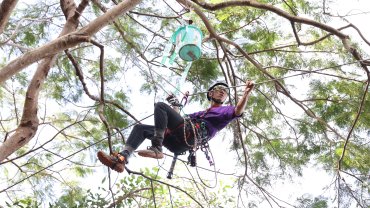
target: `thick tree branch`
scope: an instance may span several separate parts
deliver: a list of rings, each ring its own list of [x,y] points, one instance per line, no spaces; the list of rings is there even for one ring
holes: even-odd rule
[[[15,131],[15,133],[5,142],[0,146],[0,162],[2,161],[15,151],[29,142],[33,137],[36,133],[39,124],[38,113],[38,100],[39,94],[42,89],[43,84],[47,76],[50,69],[54,64],[57,57],[56,52],[52,55],[48,56],[39,64],[37,69],[28,87],[26,95],[26,99],[24,105],[22,118],[20,124]],[[74,19],[70,18],[74,15],[76,6],[72,0],[61,0],[61,6],[64,13],[66,17],[67,21],[60,35],[60,37],[73,31],[77,28],[78,23],[78,19]]]
[[[100,16],[78,31],[63,35],[55,40],[48,43],[44,45],[26,53],[20,57],[12,61],[0,70],[0,84],[7,80],[13,75],[19,72],[23,69],[31,64],[44,58],[58,53],[86,41],[86,39],[92,36],[119,16],[128,11],[138,4],[142,0],[125,0],[110,10],[106,13]]]
[[[195,3],[199,5],[205,9],[213,11],[229,7],[242,6],[248,6],[256,8],[270,11],[293,22],[297,22],[313,26],[324,30],[330,33],[332,33],[342,39],[344,38],[348,38],[348,36],[334,28],[330,26],[310,19],[296,16],[292,15],[287,12],[272,5],[265,4],[254,0],[249,0],[231,1],[227,1],[216,4],[212,4],[204,2],[201,2],[197,0],[191,0]]]

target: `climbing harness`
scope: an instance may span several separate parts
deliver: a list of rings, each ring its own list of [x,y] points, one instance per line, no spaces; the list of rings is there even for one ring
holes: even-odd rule
[[[213,166],[216,180],[217,181],[216,169],[212,153],[211,152],[210,147],[208,142],[210,139],[208,135],[206,124],[201,118],[202,118],[208,113],[211,108],[210,108],[205,111],[203,115],[201,115],[199,119],[191,120],[190,118],[188,121],[192,127],[194,138],[194,145],[190,146],[192,147],[189,151],[188,162],[187,162],[191,167],[195,167],[198,175],[198,177],[203,184],[204,185],[210,188],[214,188],[216,186],[217,182],[212,186],[209,185],[204,182],[200,175],[198,170],[196,156],[197,150],[201,149],[209,163],[210,166]]]
[[[188,120],[193,128],[194,134],[194,143],[193,152],[194,157],[189,160],[189,162],[192,167],[196,166],[196,161],[196,156],[195,152],[199,149],[205,154],[206,158],[211,166],[215,164],[209,155],[210,148],[208,142],[210,138],[208,137],[208,133],[206,125],[206,122],[201,119],[208,113],[211,108],[209,108],[198,119],[195,120],[195,125],[192,120]],[[189,155],[193,154],[192,153],[191,151]],[[195,164],[195,165],[193,165],[191,164]],[[195,161],[191,161],[194,160],[195,160]]]
[[[208,133],[205,121],[201,119],[192,119],[188,117],[184,117],[184,123],[179,126],[173,130],[167,130],[165,134],[175,134],[178,136],[180,135],[176,133],[180,130],[178,129],[183,128],[182,136],[183,138],[183,145],[187,145],[186,146],[185,150],[181,149],[180,151],[173,151],[174,155],[171,166],[166,177],[170,179],[172,178],[174,168],[178,155],[184,155],[188,150],[189,154],[187,160],[188,160],[187,164],[188,164],[192,167],[197,167],[196,154],[197,150],[201,149],[204,153],[206,157],[209,162],[210,166],[214,165],[213,159],[211,157],[209,153],[210,149],[208,142],[209,140]]]

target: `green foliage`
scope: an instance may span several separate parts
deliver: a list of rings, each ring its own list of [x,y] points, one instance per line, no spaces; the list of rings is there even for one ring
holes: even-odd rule
[[[120,34],[121,37],[123,41],[119,43],[123,45],[119,48],[123,53],[129,53],[134,49],[141,51],[142,47],[144,47],[141,40],[145,39],[147,35],[143,32],[139,30],[137,30],[138,23],[126,16],[116,22],[118,22],[118,28],[114,27],[113,26],[111,32],[109,33],[116,34]],[[123,34],[120,32],[123,31]]]
[[[193,65],[188,76],[189,79],[195,79],[201,81],[212,81],[214,80],[221,74],[219,69],[218,66],[218,62],[215,60],[200,59],[195,61],[194,61]]]
[[[318,3],[316,2],[309,1],[303,0],[287,0],[289,1],[284,1],[284,3],[282,3],[284,10],[293,15],[297,16],[301,16],[301,14],[314,14],[315,11],[320,9],[320,6],[316,4]]]
[[[36,37],[34,36],[32,31],[25,31],[24,34],[23,42],[27,45],[30,46],[34,45],[36,41]]]
[[[248,110],[251,114],[251,123],[257,125],[261,123],[271,123],[273,119],[276,115],[273,108],[272,109],[271,103],[268,102],[263,95],[257,95],[259,96],[251,97],[251,98],[249,102],[250,104]]]
[[[39,20],[41,14],[46,12],[47,8],[42,6],[38,7],[29,6],[24,8],[20,11],[15,14],[17,16],[22,16],[22,20],[18,22],[14,22],[11,18],[7,27],[7,32],[13,31],[15,35],[15,42],[20,42],[26,46],[33,47],[43,42],[43,40],[47,35],[46,29],[49,25],[49,23],[46,19]]]
[[[249,40],[250,40],[250,44],[245,44],[243,48],[247,51],[250,52],[258,51],[263,50],[267,48],[273,48],[275,43],[278,39],[279,38],[279,34],[271,31],[267,28],[260,26],[256,26],[255,28],[254,26],[252,31],[244,31],[243,36]],[[268,52],[267,55],[273,56],[273,52]]]
[[[118,58],[117,58],[113,60],[109,59],[105,61],[104,78],[107,80],[114,80],[115,76],[120,70],[120,66],[119,64],[120,62]]]
[[[246,24],[258,15],[260,14],[258,11],[249,9],[248,7],[239,7],[237,10],[232,8],[227,8],[216,12],[215,16],[219,23],[221,23],[216,26],[216,29],[226,33],[227,37],[230,38],[234,37],[237,33],[231,31],[234,31],[240,28],[240,23],[242,23]]]
[[[312,103],[312,109],[321,117],[327,121],[331,122],[335,122],[335,124],[342,128],[348,128],[352,125],[353,121],[357,114],[358,107],[357,103],[361,101],[363,94],[363,84],[354,82],[340,81],[335,80],[327,82],[323,82],[319,80],[315,80],[311,83],[312,89],[310,95],[318,100]],[[357,130],[365,130],[370,128],[370,123],[368,118],[368,113],[370,106],[370,96],[368,95],[365,102],[363,107],[364,111],[361,117],[360,116],[359,129]]]
[[[328,208],[328,199],[324,197],[318,196],[320,197],[314,197],[312,200],[312,196],[308,195],[303,195],[303,196],[297,199],[298,204],[299,203],[298,207],[301,208]]]
[[[218,65],[217,61],[213,60],[203,59],[199,59],[193,63],[190,71],[187,78],[189,80],[196,86],[198,86],[193,89],[195,93],[201,91],[206,91],[210,85],[212,83],[221,75],[221,71]],[[201,97],[195,97],[195,100],[200,100],[200,99],[204,100],[206,98],[205,95]]]
[[[52,70],[48,77],[49,82],[45,82],[45,87],[48,91],[50,96],[58,101],[66,102],[69,100],[76,102],[80,100],[82,93],[82,89],[78,82],[76,75],[75,70],[67,57],[61,59],[59,65],[60,68],[57,70]],[[58,85],[53,84],[58,82]]]
[[[94,172],[90,169],[85,168],[77,166],[75,167],[74,168],[75,172],[78,177],[84,177],[88,176],[88,175],[93,173]]]
[[[81,208],[89,206],[87,202],[86,204],[88,193],[89,195],[89,191],[87,191],[87,195],[81,188],[75,188],[77,189],[69,190],[65,193],[65,194],[61,196],[55,204],[49,204],[49,208],[70,208],[68,207]]]
[[[364,175],[359,177],[364,177],[370,170],[370,165],[369,161],[370,157],[370,153],[368,145],[357,145],[351,141],[346,147],[346,151],[342,160],[341,165],[343,170],[357,172]],[[328,166],[337,163],[343,154],[344,148],[344,142],[339,142],[332,150],[328,150],[319,157],[321,161]]]
[[[13,208],[11,207],[28,208],[36,208],[40,207],[42,203],[37,201],[30,197],[27,197],[23,199],[16,200],[12,203],[6,202],[6,207]]]
[[[188,197],[182,192],[171,187],[172,198],[169,198],[169,188],[163,184],[153,181],[154,195],[152,192],[151,181],[148,179],[140,175],[131,174],[119,180],[115,183],[113,191],[115,196],[116,203],[116,207],[154,207],[154,202],[151,197],[156,196],[155,202],[157,207],[167,207],[171,206],[175,207],[192,206],[196,205],[195,202],[185,200],[183,199]],[[103,186],[98,185],[98,191],[94,192],[91,190],[85,190],[81,188],[66,190],[64,193],[56,202],[49,205],[50,208],[63,207],[100,207],[107,206],[113,203],[111,196],[111,192],[105,188],[107,183],[107,179],[105,176],[101,182]],[[228,206],[235,207],[235,200],[227,193],[232,187],[220,181],[220,188],[214,191],[209,191],[209,200],[208,204],[212,206]],[[164,180],[158,176],[158,168],[150,169],[146,168],[141,172],[147,177],[154,178],[157,180]],[[200,197],[198,193],[190,185],[178,187],[197,198]],[[139,200],[143,198],[147,198],[151,200]]]
[[[105,110],[105,116],[107,117],[108,121],[112,127],[120,128],[120,129],[128,125],[127,118],[127,116],[123,115],[115,108],[110,107],[106,107]]]
[[[121,129],[128,125],[127,116],[116,106],[111,104],[107,104],[104,108],[104,114],[112,128],[117,128]],[[107,94],[105,99],[110,100],[116,103],[121,107],[126,109],[127,108],[128,108],[129,99],[124,92],[120,91],[114,93],[113,95]]]
[[[248,199],[246,206],[258,208],[263,197],[256,183],[264,190],[280,180],[300,176],[308,163],[323,166],[327,172],[337,174],[340,159],[341,170],[357,176],[353,183],[349,180],[353,192],[344,189],[346,204],[358,202],[353,197],[363,198],[370,169],[369,157],[370,95],[366,95],[357,124],[353,126],[359,110],[364,93],[365,83],[353,80],[366,80],[366,74],[359,64],[337,65],[354,62],[341,40],[333,35],[314,43],[329,32],[303,23],[294,23],[301,43],[313,43],[299,45],[292,31],[290,21],[263,8],[256,9],[248,6],[233,6],[213,11],[201,9],[218,35],[239,45],[250,56],[245,58],[231,43],[223,42],[223,46],[211,36],[200,17],[192,10],[171,8],[164,1],[144,1],[130,12],[117,19],[118,28],[113,23],[98,32],[91,38],[104,46],[104,81],[100,78],[100,48],[86,42],[69,49],[82,71],[87,88],[92,96],[100,97],[101,80],[104,82],[105,100],[113,101],[135,116],[143,112],[131,112],[132,90],[141,85],[141,95],[154,96],[165,94],[159,86],[174,83],[182,72],[184,64],[180,60],[170,68],[158,67],[167,39],[181,24],[183,19],[190,18],[203,32],[206,38],[203,43],[202,58],[194,62],[186,81],[193,86],[192,93],[204,92],[215,79],[236,80],[236,85],[249,78],[259,84],[250,97],[244,116],[240,119],[244,145],[234,146],[239,158],[244,157],[238,153],[245,152],[247,160],[238,159],[237,171],[247,169],[248,179],[236,178],[240,190],[246,190]],[[103,168],[95,166],[97,150],[107,150],[106,130],[99,117],[96,109],[98,102],[86,95],[82,83],[77,76],[75,68],[65,54],[60,53],[45,82],[39,84],[42,88],[37,116],[41,122],[36,135],[29,144],[21,148],[9,157],[26,155],[0,166],[2,181],[8,185],[24,179],[32,173],[40,172],[5,193],[13,200],[4,206],[13,207],[47,207],[46,201],[50,201],[49,207],[103,207],[112,203],[112,193],[108,189],[106,177],[94,190],[84,190],[82,181]],[[11,38],[7,43],[1,43],[0,66],[4,66],[28,51],[48,43],[59,35],[66,20],[60,8],[59,1],[31,1],[16,7],[3,34],[4,40]],[[156,198],[156,207],[198,207],[196,203],[182,192],[153,181],[154,195],[151,189],[151,181],[143,176],[121,174],[112,188],[115,199],[125,198],[117,203],[117,207],[154,207],[153,194]],[[0,135],[4,140],[13,134],[21,119],[27,89],[37,63],[11,77],[0,89]],[[169,182],[182,188],[193,197],[210,207],[236,207],[240,203],[232,193],[236,188],[221,182],[218,190],[206,190],[204,198],[194,183],[179,179]],[[292,0],[259,0],[258,3],[276,7],[292,15],[313,19],[325,23],[336,17],[323,14],[322,1]],[[116,130],[126,128],[131,120],[123,110],[107,102],[104,107],[104,114],[113,130],[113,150],[120,150],[122,145]],[[294,205],[304,208],[322,208],[329,207],[327,196],[302,195]],[[84,27],[103,13],[92,2],[83,13],[78,28]],[[345,31],[360,54],[367,52],[360,43],[354,42],[351,31]],[[158,177],[158,169],[146,169],[142,172],[147,176],[161,180],[166,179]],[[303,72],[312,72],[301,76],[295,82],[280,78]],[[52,192],[63,187],[63,194],[51,199]],[[240,96],[243,88],[236,88],[236,93],[231,95],[231,103],[235,104],[234,95]],[[192,101],[206,101],[205,94],[192,97]],[[274,78],[288,90],[287,95],[281,92]],[[103,4],[108,8],[114,7],[114,1],[104,0]],[[297,113],[293,113],[287,103],[298,106]],[[259,63],[263,71],[250,62],[250,58]],[[164,78],[149,71],[148,66],[161,74]],[[211,0],[210,3],[225,3],[221,0]],[[61,159],[77,152],[72,158]],[[59,160],[63,161],[53,166],[47,167]],[[135,71],[138,77],[129,77]],[[332,129],[341,134],[343,138],[339,137]],[[326,1],[328,9],[332,2]],[[168,86],[165,91],[174,90]],[[318,73],[313,72],[319,69],[324,69]],[[82,150],[91,145],[90,150]],[[138,86],[130,86],[130,82]]]

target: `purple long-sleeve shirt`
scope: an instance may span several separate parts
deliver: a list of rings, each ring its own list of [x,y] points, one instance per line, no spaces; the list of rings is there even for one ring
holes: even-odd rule
[[[213,138],[217,132],[224,128],[229,123],[236,118],[241,117],[241,115],[236,117],[235,112],[235,107],[233,106],[221,106],[219,107],[213,107],[207,111],[201,111],[190,114],[189,113],[189,117],[192,119],[203,119],[206,123],[207,126],[209,139]]]

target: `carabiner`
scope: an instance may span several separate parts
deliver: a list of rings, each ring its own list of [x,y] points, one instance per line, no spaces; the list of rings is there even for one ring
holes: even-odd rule
[[[180,103],[182,106],[183,107],[187,104],[189,93],[189,91],[186,91]],[[184,100],[184,104],[183,102]]]

